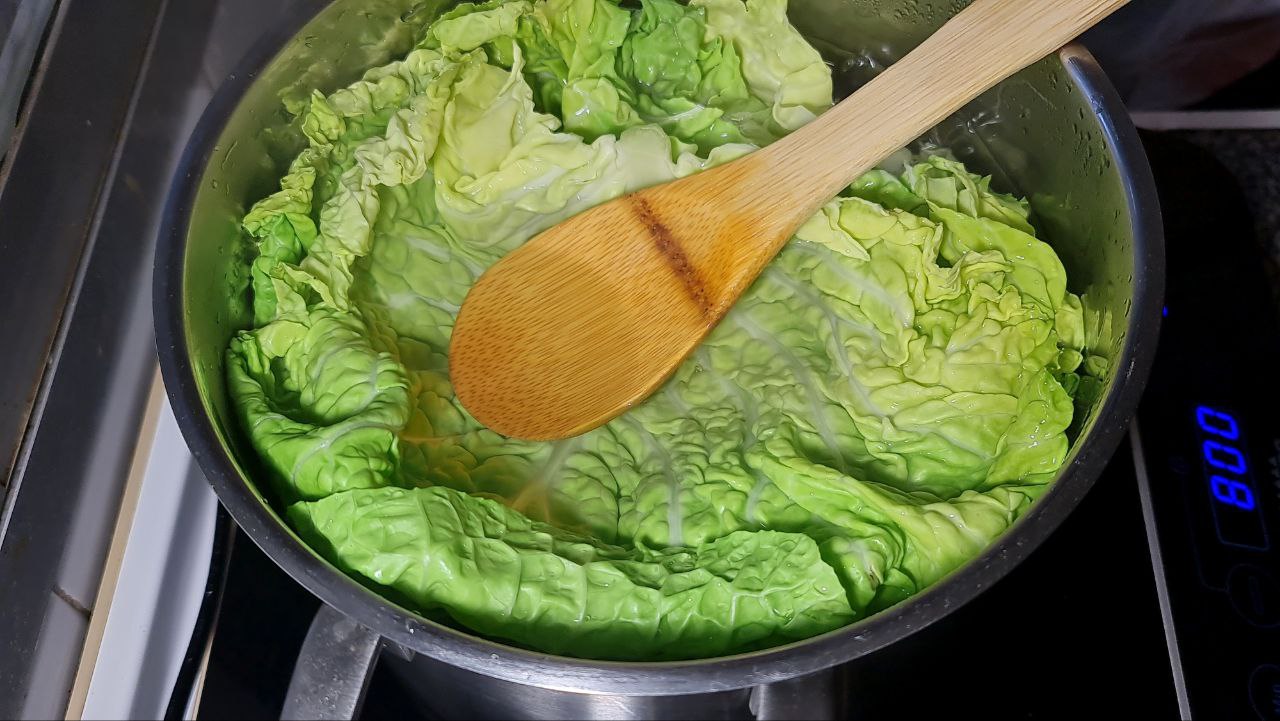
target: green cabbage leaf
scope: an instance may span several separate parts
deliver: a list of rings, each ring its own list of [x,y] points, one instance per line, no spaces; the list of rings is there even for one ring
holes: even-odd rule
[[[257,249],[250,271],[255,326],[236,335],[226,355],[230,394],[275,495],[302,536],[336,565],[396,601],[528,648],[589,658],[656,659],[706,657],[775,645],[835,629],[907,598],[972,559],[1042,495],[1067,454],[1073,391],[1086,371],[1082,308],[1053,249],[1037,237],[1026,205],[950,159],[926,157],[899,175],[873,170],[816,212],[664,388],[627,414],[585,435],[548,444],[507,439],[479,425],[454,397],[448,374],[449,338],[467,290],[485,269],[535,234],[590,206],[739,157],[804,125],[832,104],[830,69],[788,22],[783,0],[644,0],[633,10],[607,0],[514,0],[459,5],[436,21],[410,54],[329,95],[314,93],[299,120],[308,141],[273,194],[253,205],[242,225]]]

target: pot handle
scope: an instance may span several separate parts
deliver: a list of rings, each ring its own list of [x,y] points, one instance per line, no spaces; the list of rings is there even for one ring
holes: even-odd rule
[[[369,684],[381,654],[390,645],[383,637],[325,604],[321,604],[304,640],[287,692],[281,715],[285,720],[355,719],[362,707]],[[753,687],[749,699],[749,710],[756,720],[810,719],[821,720],[838,718],[839,679],[832,668],[792,679]],[[390,646],[408,656],[408,650]]]
[[[361,709],[369,683],[386,642],[381,636],[325,604],[321,605],[309,628],[293,672],[280,717],[289,720],[354,719]]]

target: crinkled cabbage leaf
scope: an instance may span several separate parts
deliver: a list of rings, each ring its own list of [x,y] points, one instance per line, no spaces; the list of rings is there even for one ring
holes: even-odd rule
[[[568,440],[541,444],[504,438],[478,424],[455,399],[448,375],[449,337],[459,306],[479,273],[536,233],[592,205],[738,157],[807,123],[831,104],[831,74],[819,55],[787,21],[784,0],[644,0],[633,11],[608,0],[501,0],[458,6],[441,17],[407,56],[330,95],[313,94],[300,121],[308,142],[272,195],[255,204],[242,223],[258,251],[250,269],[255,326],[233,339],[226,362],[234,404],[292,524],[323,554],[361,581],[423,611],[442,611],[476,631],[540,650],[592,658],[663,659],[711,656],[773,645],[835,629],[908,597],[974,557],[1042,494],[1067,453],[1074,390],[1087,363],[1081,307],[1053,250],[1035,236],[1025,201],[997,193],[955,161],[930,157],[898,175],[873,170],[815,214],[669,382],[646,402],[602,428]]]

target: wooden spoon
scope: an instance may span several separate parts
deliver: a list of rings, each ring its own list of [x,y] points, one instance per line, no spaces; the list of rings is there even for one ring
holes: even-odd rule
[[[471,289],[457,318],[449,352],[451,380],[461,402],[479,421],[503,435],[539,440],[579,435],[619,415],[654,391],[702,340],[804,221],[861,174],[1003,79],[1057,49],[1124,4],[1128,0],[976,0],[911,53],[805,127],[771,145],[731,163],[610,201],[573,217],[540,234],[490,268]]]

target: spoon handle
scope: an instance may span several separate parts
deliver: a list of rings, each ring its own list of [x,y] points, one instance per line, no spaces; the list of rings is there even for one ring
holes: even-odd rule
[[[767,187],[758,189],[777,204],[780,187],[806,210],[798,215],[805,218],[829,198],[888,155],[900,149],[994,85],[1061,47],[1129,0],[975,0],[909,54],[800,131],[777,142],[756,154],[766,154],[773,173]]]

